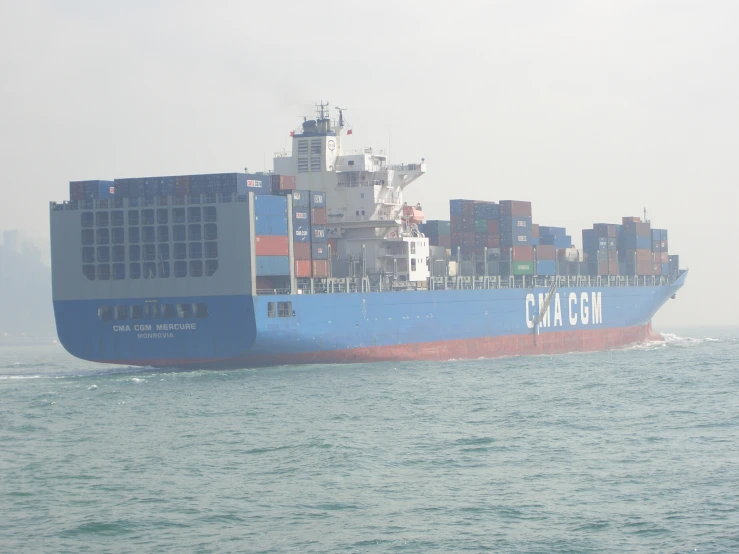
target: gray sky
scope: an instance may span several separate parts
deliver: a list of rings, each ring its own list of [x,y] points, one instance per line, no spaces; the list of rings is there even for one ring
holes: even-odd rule
[[[288,134],[321,98],[346,107],[354,132],[346,147],[389,147],[393,162],[427,160],[429,173],[407,190],[409,201],[421,201],[429,218],[448,218],[448,201],[451,197],[532,199],[535,223],[567,226],[579,246],[581,229],[595,222],[619,222],[622,215],[638,215],[646,205],[654,226],[669,228],[670,247],[692,271],[686,289],[658,315],[657,325],[735,323],[734,302],[720,284],[739,275],[738,177],[739,127],[739,3],[730,1],[503,1],[443,3],[443,9],[418,1],[355,3],[343,1],[306,2],[76,1],[0,0],[0,148],[3,153],[0,228],[20,228],[31,236],[48,236],[47,201],[66,199],[68,180],[262,169],[276,151],[290,146]]]

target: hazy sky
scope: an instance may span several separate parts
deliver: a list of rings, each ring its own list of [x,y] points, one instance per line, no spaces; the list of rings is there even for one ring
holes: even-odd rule
[[[21,228],[31,236],[48,236],[48,201],[66,199],[69,180],[263,169],[276,151],[289,147],[289,133],[321,98],[343,106],[355,132],[345,146],[389,148],[392,162],[427,160],[429,173],[407,189],[408,200],[422,203],[429,218],[447,218],[450,197],[533,200],[535,223],[567,226],[579,246],[581,229],[595,222],[619,222],[622,215],[639,215],[645,205],[654,226],[669,228],[670,247],[692,271],[686,289],[658,315],[657,324],[735,323],[735,301],[724,284],[739,275],[738,164],[739,152],[739,2],[727,1],[499,1],[442,3],[439,8],[426,1],[318,2],[64,1],[0,0],[0,150],[3,154],[0,211],[0,228]]]

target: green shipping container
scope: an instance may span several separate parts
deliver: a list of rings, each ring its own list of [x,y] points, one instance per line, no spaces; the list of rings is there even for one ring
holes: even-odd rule
[[[481,220],[477,219],[479,220],[475,220],[475,232],[478,233],[487,233],[488,231],[488,221],[486,220]]]
[[[513,271],[513,275],[534,275],[534,262],[516,262],[512,262]]]

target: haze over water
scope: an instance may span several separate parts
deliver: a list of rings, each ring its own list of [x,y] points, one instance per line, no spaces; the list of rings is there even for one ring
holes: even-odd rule
[[[6,552],[229,551],[266,552],[450,552],[467,551],[534,552],[726,552],[739,550],[739,475],[737,461],[739,329],[726,328],[668,333],[667,342],[602,353],[458,362],[289,367],[256,370],[167,372],[95,365],[75,360],[57,346],[8,346],[0,348],[0,467],[3,473],[0,509],[0,544]]]

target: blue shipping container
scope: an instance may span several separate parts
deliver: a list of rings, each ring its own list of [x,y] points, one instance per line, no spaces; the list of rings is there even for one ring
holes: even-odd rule
[[[256,276],[281,276],[290,274],[289,267],[289,258],[286,256],[256,256]]]
[[[666,276],[670,274],[670,265],[669,263],[667,264],[661,264],[661,274]]]
[[[300,207],[293,207],[293,222],[301,224],[310,222],[310,212],[308,208]]]
[[[327,243],[327,238],[326,227],[322,225],[312,225],[311,230],[311,242],[316,243]]]
[[[293,230],[293,238],[294,242],[305,243],[311,241],[311,230],[309,224],[305,223],[306,224],[295,225],[294,223]]]
[[[311,246],[312,260],[328,260],[328,245],[323,243],[312,243]]]
[[[538,275],[549,276],[556,275],[556,261],[552,260],[545,260],[541,261],[536,261],[536,274]]]
[[[310,208],[321,208],[326,206],[326,193],[322,191],[311,191],[310,196]]]
[[[651,236],[641,236],[627,235],[622,238],[623,244],[623,249],[628,250],[652,250],[652,246]]]
[[[566,228],[562,227],[544,226],[539,225],[539,237],[548,236],[553,237],[558,236],[562,236],[566,235]]]
[[[571,238],[568,234],[563,236],[540,236],[539,240],[541,245],[549,245],[554,246],[559,249],[572,247],[572,243]],[[607,247],[607,239],[604,239],[606,242],[602,245],[599,244],[599,249],[605,250]]]
[[[287,200],[284,196],[261,195],[254,198],[254,212],[257,216],[264,215],[287,215]]]
[[[286,236],[288,232],[287,216],[271,215],[257,215],[255,218],[255,230],[257,235],[271,235]]]
[[[114,196],[114,181],[104,181],[100,180],[102,181],[98,181],[98,199],[108,199]]]
[[[463,213],[464,205],[471,201],[459,199],[450,200],[450,213],[453,214],[458,215]]]
[[[252,191],[255,195],[271,195],[272,190],[271,183],[271,175],[265,174],[241,174],[244,178],[240,178],[237,184],[237,190],[239,194],[245,194]]]
[[[540,238],[538,238],[532,237],[531,240],[530,244],[533,246],[538,246],[542,243],[540,243]]]
[[[583,229],[582,234],[583,250],[587,252],[595,250],[598,248],[594,229]],[[540,237],[541,235],[541,226],[540,228]]]
[[[292,190],[293,206],[295,207],[306,208],[306,209],[310,208],[310,191],[306,190]]]

